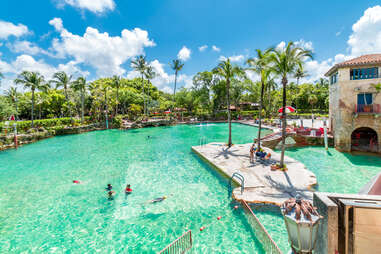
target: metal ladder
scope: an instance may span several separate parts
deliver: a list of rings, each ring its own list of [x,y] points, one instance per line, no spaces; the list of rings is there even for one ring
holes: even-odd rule
[[[199,140],[199,146],[205,146],[207,143],[207,138],[205,137],[201,137]]]
[[[241,184],[241,194],[243,194],[244,188],[244,184],[245,180],[243,175],[238,172],[234,172],[229,181],[229,189],[233,188],[232,187],[232,184],[233,178],[238,178],[236,179],[240,180]]]

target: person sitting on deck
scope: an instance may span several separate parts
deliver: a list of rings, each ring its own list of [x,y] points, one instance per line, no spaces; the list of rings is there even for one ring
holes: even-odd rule
[[[260,157],[258,158],[263,159],[266,155],[267,153],[262,150],[264,149],[261,149],[255,153],[256,157]]]

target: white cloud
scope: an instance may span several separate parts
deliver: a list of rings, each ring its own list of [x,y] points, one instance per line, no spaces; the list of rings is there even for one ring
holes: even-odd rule
[[[214,45],[212,46],[212,50],[216,52],[220,52],[221,49]]]
[[[155,79],[151,80],[152,84],[156,86],[160,90],[164,92],[171,93],[173,93],[173,88],[174,84],[175,76],[174,74],[168,74],[165,70],[165,64],[161,63],[156,59],[149,63],[149,64],[153,69],[156,74]],[[180,74],[177,78],[177,89],[178,89],[183,86],[187,87],[185,88],[190,88],[193,84],[192,78],[194,77],[184,74]],[[128,72],[126,77],[129,79],[140,77],[140,75],[137,71],[133,70],[129,72]]]
[[[19,37],[23,35],[28,34],[28,29],[26,25],[20,24],[16,25],[12,23],[0,20],[0,39],[6,39],[10,36],[12,36]]]
[[[59,0],[58,3],[58,7],[62,7],[67,4],[76,8],[87,10],[92,12],[98,14],[104,13],[106,11],[115,9],[115,4],[114,0]]]
[[[190,58],[191,52],[192,51],[185,46],[183,46],[181,50],[178,53],[177,58],[183,61],[187,61]]]
[[[305,68],[310,76],[305,79],[305,81],[314,81],[324,76],[324,75],[333,65],[365,54],[380,53],[381,51],[381,6],[378,5],[367,9],[359,19],[352,25],[352,33],[347,41],[348,47],[348,54],[340,53],[331,58],[321,61],[307,61]]]
[[[87,27],[85,34],[82,36],[73,34],[65,29],[60,18],[55,18],[48,23],[53,25],[58,32],[60,32],[60,39],[53,39],[52,48],[55,52],[57,56],[62,58],[69,57],[74,58],[75,62],[89,65],[95,68],[99,76],[121,75],[126,71],[120,66],[128,60],[136,56],[144,53],[144,48],[155,46],[154,42],[148,38],[148,32],[137,28],[131,30],[123,29],[120,36],[110,36],[107,32],[101,33],[96,29],[91,27]]]
[[[16,53],[25,53],[31,55],[36,55],[42,53],[46,53],[44,54],[48,53],[37,46],[37,45],[31,42],[27,41],[17,41],[13,43],[7,43],[7,47],[12,51]]]
[[[377,53],[381,52],[381,6],[377,5],[377,6],[369,8],[365,11],[363,15],[352,27],[352,32],[347,43],[350,49],[351,56],[358,56],[364,54]]]
[[[198,48],[200,52],[206,51],[205,50],[209,47],[206,45],[202,45],[204,46],[201,46]]]
[[[219,61],[224,61],[228,59],[229,58],[231,62],[242,62],[240,61],[244,60],[244,55],[236,55],[232,56],[228,57],[228,58],[224,56],[220,56],[219,59]]]

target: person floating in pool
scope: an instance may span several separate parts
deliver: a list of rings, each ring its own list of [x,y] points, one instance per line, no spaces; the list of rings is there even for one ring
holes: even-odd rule
[[[113,200],[114,199],[115,191],[110,191],[112,190],[108,191],[107,195],[108,193],[108,198],[109,200]]]
[[[113,187],[112,186],[111,184],[107,184],[107,187],[104,189],[107,191],[111,191]]]
[[[164,201],[167,197],[165,196],[157,198],[156,198],[148,202],[151,203],[155,203]]]
[[[126,196],[127,195],[132,193],[131,185],[129,184],[128,183],[125,189]]]
[[[73,183],[76,184],[80,184],[83,183],[79,180],[73,180]]]

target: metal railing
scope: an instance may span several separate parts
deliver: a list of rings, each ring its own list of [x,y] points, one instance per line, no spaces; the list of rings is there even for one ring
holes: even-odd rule
[[[362,104],[356,104],[355,107],[355,113],[381,113],[381,109],[380,104],[368,104],[370,105]]]
[[[191,230],[188,230],[188,231],[174,241],[158,253],[161,254],[181,254],[185,253],[192,248],[192,239]]]
[[[199,146],[205,146],[207,143],[207,138],[205,137],[201,137],[199,140]]]
[[[240,180],[241,184],[241,194],[243,193],[244,189],[244,183],[245,181],[244,176],[237,172],[235,172],[231,177],[229,183],[229,190],[231,189],[231,185],[233,178],[236,178]]]
[[[266,254],[282,254],[282,252],[259,220],[250,207],[245,201],[241,201],[245,211],[248,215],[248,220],[252,227],[255,232],[256,237],[262,245],[263,249],[264,249]]]

